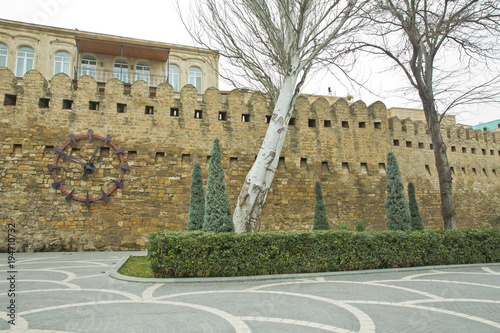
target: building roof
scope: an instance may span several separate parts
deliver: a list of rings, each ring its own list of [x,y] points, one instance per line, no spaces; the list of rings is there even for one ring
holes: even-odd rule
[[[500,119],[492,121],[489,122],[483,123],[476,125],[470,127],[475,130],[480,129],[485,131],[488,130],[495,130],[500,129]]]
[[[116,55],[116,44],[120,43],[129,46],[128,49],[131,50],[135,49],[143,51],[147,49],[152,58],[158,60],[166,60],[166,56],[171,49],[193,54],[205,53],[212,53],[218,58],[219,54],[217,52],[207,49],[197,47],[180,45],[147,40],[119,36],[62,28],[48,26],[9,20],[0,18],[0,26],[9,27],[62,35],[68,37],[73,37],[76,41],[80,40],[87,48],[92,48],[92,43],[108,43],[100,46],[110,49],[111,55]]]

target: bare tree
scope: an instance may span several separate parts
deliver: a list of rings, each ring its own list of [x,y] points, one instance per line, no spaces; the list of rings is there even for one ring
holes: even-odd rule
[[[207,48],[216,49],[231,65],[225,77],[236,83],[245,83],[254,90],[262,91],[268,95],[274,108],[266,134],[256,160],[246,177],[239,196],[233,219],[236,232],[256,232],[265,200],[273,179],[294,106],[307,76],[319,66],[321,58],[328,57],[339,65],[343,55],[348,54],[352,45],[354,31],[360,28],[362,19],[357,14],[369,0],[199,0],[191,11],[191,22],[187,26],[196,41]]]
[[[366,42],[369,52],[386,56],[393,60],[399,69],[403,71],[410,83],[417,91],[423,107],[433,146],[440,187],[441,205],[444,229],[457,229],[452,187],[452,178],[445,145],[439,124],[447,112],[454,107],[478,101],[488,102],[498,98],[498,88],[493,89],[494,84],[499,82],[498,68],[490,68],[500,54],[498,45],[499,37],[500,2],[496,0],[376,0],[376,10],[366,14],[373,23],[366,35]],[[473,69],[478,63],[491,72],[483,72],[480,77],[474,76]]]

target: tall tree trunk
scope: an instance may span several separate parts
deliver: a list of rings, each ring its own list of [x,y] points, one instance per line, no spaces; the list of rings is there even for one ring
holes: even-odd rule
[[[425,97],[422,93],[420,93],[429,130],[433,146],[433,148],[438,175],[440,189],[441,203],[441,212],[443,219],[443,225],[444,229],[457,229],[455,208],[452,190],[452,176],[448,161],[446,149],[446,145],[443,140],[440,127],[439,115],[436,111],[432,98]]]
[[[262,146],[254,163],[247,175],[238,198],[238,202],[233,215],[233,221],[235,228],[235,232],[240,233],[257,231],[261,213],[270,187],[272,182],[279,158],[285,139],[288,127],[288,122],[291,117],[294,105],[298,95],[296,88],[298,73],[294,73],[285,77],[278,99],[274,107],[273,113]]]

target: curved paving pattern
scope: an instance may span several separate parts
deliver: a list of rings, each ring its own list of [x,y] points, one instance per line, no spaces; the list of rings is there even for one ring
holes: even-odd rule
[[[380,270],[370,272],[299,275],[286,279],[263,280],[247,279],[212,279],[208,282],[188,283],[172,283],[163,281],[137,282],[118,280],[108,276],[129,254],[140,255],[145,253],[123,252],[101,252],[97,253],[16,253],[16,326],[9,325],[6,311],[8,282],[5,276],[7,269],[7,254],[0,254],[0,266],[4,274],[0,283],[0,332],[288,332],[343,332],[500,332],[500,264],[489,264],[422,269]]]

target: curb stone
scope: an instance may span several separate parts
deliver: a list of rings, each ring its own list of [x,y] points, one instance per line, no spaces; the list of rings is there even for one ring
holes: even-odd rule
[[[387,273],[402,272],[421,271],[437,269],[450,269],[474,267],[480,267],[486,264],[500,267],[500,263],[486,263],[470,264],[448,265],[424,266],[401,268],[392,268],[365,270],[343,271],[311,273],[283,274],[247,276],[228,277],[178,278],[144,278],[132,277],[120,274],[118,271],[132,255],[129,256],[118,262],[109,274],[109,276],[115,279],[129,282],[142,283],[165,283],[169,284],[178,283],[222,283],[259,281],[272,280],[303,279],[311,278],[357,275],[377,273]]]

